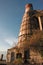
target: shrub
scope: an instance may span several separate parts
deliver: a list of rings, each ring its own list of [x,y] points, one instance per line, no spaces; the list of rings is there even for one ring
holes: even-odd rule
[[[20,58],[19,58],[15,60],[14,59],[13,64],[18,65],[22,65],[23,63],[22,59]]]

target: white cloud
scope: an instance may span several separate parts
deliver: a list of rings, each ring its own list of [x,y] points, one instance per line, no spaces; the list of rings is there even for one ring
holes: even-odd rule
[[[5,51],[9,48],[11,47],[10,44],[7,43],[2,40],[0,40],[0,51]]]
[[[14,43],[14,46],[17,42],[17,39],[13,38],[7,38],[6,37],[5,42],[11,45],[11,47]]]
[[[12,45],[13,41],[8,39],[6,39],[5,42],[10,43],[8,44]]]
[[[4,51],[12,47],[13,44],[13,46],[16,45],[17,41],[17,40],[16,36],[14,39],[14,34],[9,31],[2,26],[0,26],[0,51],[3,50]]]

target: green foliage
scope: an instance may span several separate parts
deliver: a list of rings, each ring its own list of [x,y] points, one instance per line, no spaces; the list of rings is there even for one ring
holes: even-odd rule
[[[23,62],[21,58],[19,58],[15,60],[14,59],[13,64],[18,65],[22,65]]]
[[[43,51],[40,51],[41,57],[43,57]]]

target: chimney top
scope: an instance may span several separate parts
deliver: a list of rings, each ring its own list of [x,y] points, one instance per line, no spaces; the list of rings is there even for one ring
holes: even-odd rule
[[[26,4],[25,8],[32,7],[32,4]]]
[[[26,4],[25,8],[25,12],[28,12],[33,10],[33,8],[32,4]]]

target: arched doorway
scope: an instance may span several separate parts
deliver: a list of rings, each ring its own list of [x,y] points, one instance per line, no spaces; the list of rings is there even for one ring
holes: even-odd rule
[[[14,58],[15,53],[13,52],[11,52],[11,62],[14,61],[14,60],[15,56]]]
[[[24,52],[24,63],[29,63],[30,57],[30,52],[31,51],[27,50],[25,51]]]
[[[24,59],[30,59],[30,54],[29,50],[25,50],[27,51],[24,51]]]
[[[22,58],[22,54],[21,53],[17,53],[16,56],[16,58]]]

